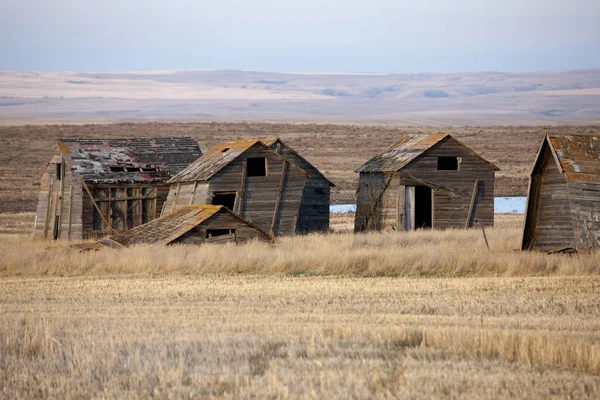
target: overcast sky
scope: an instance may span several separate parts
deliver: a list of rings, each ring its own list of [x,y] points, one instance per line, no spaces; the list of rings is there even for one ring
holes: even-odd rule
[[[0,69],[78,71],[184,69],[247,69],[277,71],[300,71],[459,72],[482,71],[537,71],[575,69],[600,67],[600,0],[315,0],[59,0],[0,0]]]

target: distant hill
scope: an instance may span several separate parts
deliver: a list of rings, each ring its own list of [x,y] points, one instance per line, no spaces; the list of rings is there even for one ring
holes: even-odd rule
[[[47,72],[0,72],[0,123],[51,121],[118,121],[155,119],[174,120],[212,120],[233,119],[273,121],[298,121],[442,125],[473,124],[490,125],[510,123],[541,124],[600,123],[600,69],[559,72],[525,73],[400,74],[366,73],[282,73],[228,70],[200,71],[170,71],[107,73]]]

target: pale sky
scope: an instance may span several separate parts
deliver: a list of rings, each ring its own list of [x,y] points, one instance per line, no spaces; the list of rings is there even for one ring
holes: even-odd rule
[[[187,0],[0,0],[0,70],[112,71],[179,69],[243,69],[273,71],[346,72],[454,72],[495,71],[508,72],[600,68],[600,0],[340,0],[221,0],[217,1]]]

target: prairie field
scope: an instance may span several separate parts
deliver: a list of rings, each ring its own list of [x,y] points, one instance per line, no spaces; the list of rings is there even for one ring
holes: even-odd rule
[[[353,214],[332,215],[332,233],[279,238],[275,244],[180,246],[140,246],[127,249],[80,252],[67,244],[38,241],[21,234],[0,234],[0,394],[0,398],[406,398],[596,398],[600,397],[600,255],[553,255],[518,252],[522,215],[497,215],[494,229],[485,229],[491,249],[485,247],[481,229],[462,230],[351,234]],[[18,216],[2,220],[20,227]]]
[[[482,156],[497,165],[500,169],[496,174],[495,196],[526,196],[528,176],[543,136],[546,132],[569,133],[600,133],[600,125],[578,126],[459,126],[438,127],[434,126],[403,126],[278,123],[175,123],[153,122],[108,124],[0,126],[0,159],[4,169],[0,177],[0,213],[13,212],[35,212],[40,179],[47,163],[56,150],[54,140],[60,138],[168,137],[173,136],[190,136],[197,140],[203,152],[219,143],[234,139],[254,139],[264,137],[279,137],[322,171],[337,186],[332,189],[332,204],[354,203],[357,180],[355,169],[396,141],[401,134],[443,132],[454,135]]]

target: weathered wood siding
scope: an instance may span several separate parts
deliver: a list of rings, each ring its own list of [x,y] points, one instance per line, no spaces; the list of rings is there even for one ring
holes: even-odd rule
[[[475,182],[479,180],[478,192],[471,220],[477,220],[487,226],[493,226],[494,220],[494,194],[495,170],[490,164],[477,157],[470,151],[459,143],[447,137],[427,151],[400,171],[401,180],[408,179],[412,176],[446,186],[456,190],[463,190],[465,194],[457,195],[441,190],[434,191],[433,208],[433,228],[441,229],[452,228],[464,228],[468,215]],[[457,171],[451,170],[438,170],[438,157],[461,157],[461,162]]]
[[[355,219],[355,232],[359,232],[371,230],[379,230],[383,229],[382,224],[382,212],[381,201],[386,194],[386,184],[393,178],[393,174],[375,173],[360,173],[358,186]]]
[[[161,216],[165,215],[182,206],[193,204],[211,204],[212,194],[209,197],[209,182],[192,182],[190,183],[175,183],[170,185],[164,206],[162,210]]]
[[[420,185],[415,178],[441,185],[452,189],[456,192],[444,190],[433,190],[432,227],[437,229],[464,228],[468,215],[476,180],[479,180],[477,192],[469,226],[476,220],[487,226],[494,226],[494,195],[495,169],[459,143],[448,137],[439,142],[397,173],[360,173],[357,197],[357,210],[355,218],[355,231],[372,230],[380,230],[388,228],[403,230],[405,225],[404,194],[406,186]],[[438,170],[438,157],[460,157],[459,170]]]
[[[110,224],[113,232],[117,232],[127,230],[151,221],[159,217],[167,196],[169,186],[165,183],[125,184],[97,184],[87,183],[88,188],[104,217]],[[106,224],[99,215],[87,191],[83,191],[82,206],[83,238],[96,238],[111,233]]]
[[[167,209],[171,208],[174,201],[177,206],[188,204],[212,204],[213,192],[237,192],[236,204],[241,203],[240,215],[269,233],[272,227],[274,236],[295,234],[299,216],[299,211],[306,179],[305,173],[276,154],[260,146],[254,146],[214,175],[208,182],[208,188],[205,182],[198,182],[194,200],[191,195],[194,182],[172,184],[167,203]],[[267,176],[246,176],[242,184],[243,166],[246,158],[263,157],[267,159]],[[280,192],[279,187],[283,170],[285,161],[285,175],[279,204],[277,200]],[[273,217],[276,213],[275,223],[273,226]],[[274,210],[278,204],[278,211]]]
[[[302,203],[300,209],[296,233],[325,232],[329,231],[330,214],[329,210],[330,204],[330,192],[331,186],[329,182],[321,176],[320,172],[315,167],[286,146],[277,141],[270,146],[271,150],[281,154],[284,158],[310,174],[306,181],[303,192]]]
[[[66,165],[61,155],[55,155],[47,166],[40,182],[40,189],[34,233],[35,237],[52,240],[57,232],[57,239],[82,239],[82,187],[80,182]],[[61,166],[61,180],[57,176],[57,166],[60,162]],[[58,216],[58,229],[55,227]]]
[[[330,205],[330,186],[328,182],[322,179],[310,177],[306,181],[303,192],[302,201],[300,208],[297,229],[297,233],[326,232],[329,230],[330,215],[329,209]]]
[[[586,252],[600,249],[600,183],[593,180],[586,180],[582,177],[577,179],[570,179],[567,181],[568,195],[574,231],[574,241],[576,249],[581,252]]]
[[[266,241],[271,241],[270,237],[259,230],[230,214],[226,212],[219,212],[210,218],[188,232],[172,243],[191,244],[215,243],[228,242],[242,243],[253,240]],[[206,238],[206,234],[208,229],[235,229],[235,234],[225,236],[220,236],[213,238]]]
[[[526,221],[524,248],[545,251],[556,250],[568,247],[574,247],[574,237],[572,216],[566,181],[564,177],[559,170],[548,146],[546,146],[541,153],[539,162],[532,176]]]

